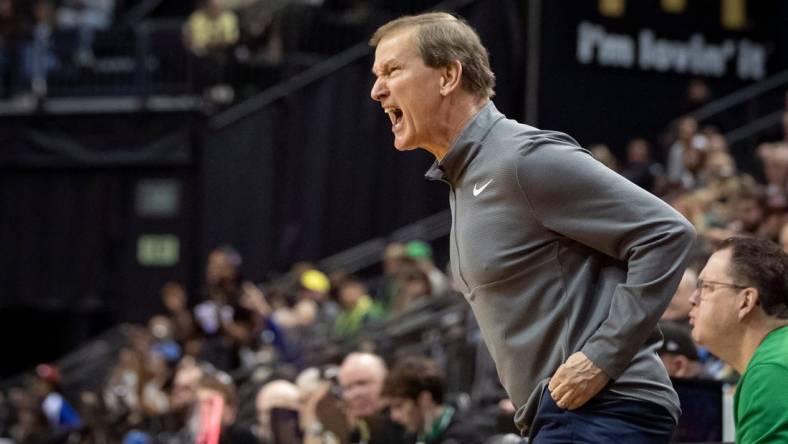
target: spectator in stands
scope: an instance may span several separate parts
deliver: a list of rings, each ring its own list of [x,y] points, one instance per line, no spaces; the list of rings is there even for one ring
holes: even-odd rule
[[[722,152],[729,153],[729,149],[727,141],[723,135],[718,133],[708,135],[708,152],[713,153]]]
[[[689,117],[684,117],[677,123],[677,139],[669,149],[666,174],[669,186],[674,189],[693,189],[696,185],[695,176],[703,163],[703,151],[706,147],[706,137],[698,132],[698,123],[696,119]]]
[[[177,363],[180,359],[182,355],[182,350],[179,344],[174,340],[173,325],[169,318],[161,315],[152,316],[148,323],[148,328],[149,332],[152,337],[152,342],[149,354],[156,354],[161,356],[169,363]]]
[[[637,138],[630,141],[627,147],[627,163],[621,174],[628,179],[642,188],[653,192],[657,192],[661,191],[661,182],[663,175],[663,171],[662,166],[652,160],[651,156],[649,143],[645,139]]]
[[[192,436],[196,436],[199,443],[201,436],[211,435],[210,424],[203,415],[210,414],[210,403],[219,396],[222,400],[222,406],[219,413],[221,426],[218,440],[219,444],[259,444],[258,440],[250,431],[236,423],[236,416],[238,405],[238,399],[235,386],[230,376],[222,372],[214,372],[216,373],[203,375],[197,387],[196,396],[195,413],[201,419],[195,422],[198,428]]]
[[[742,375],[737,387],[734,399],[734,418],[737,443],[748,444],[759,442],[788,442],[788,369],[788,266],[788,255],[771,241],[752,237],[732,237],[723,242],[700,273],[697,290],[693,295],[691,317],[693,339],[732,366]]]
[[[706,195],[696,192],[688,193],[674,194],[669,202],[672,207],[674,208],[690,221],[698,232],[704,234],[707,227],[706,217],[708,209],[708,200]]]
[[[196,322],[205,336],[199,356],[222,370],[231,370],[237,368],[241,363],[239,355],[241,348],[249,345],[252,339],[252,333],[261,320],[248,304],[242,303],[242,292],[240,270],[242,259],[237,250],[229,246],[223,246],[212,250],[209,254],[205,272],[207,300],[197,305],[194,310]]]
[[[195,55],[203,56],[224,54],[225,50],[237,42],[239,34],[237,15],[224,8],[220,0],[204,0],[203,6],[190,15],[183,29],[185,44]]]
[[[398,291],[390,310],[390,316],[398,316],[412,308],[414,304],[417,304],[432,296],[434,292],[431,289],[431,283],[426,273],[412,262],[403,266],[397,275],[397,285]]]
[[[785,252],[788,254],[788,223],[785,223],[782,227],[780,233],[779,240],[780,244]]]
[[[13,41],[19,36],[21,23],[21,19],[17,16],[15,6],[13,0],[0,0],[0,55],[5,55],[4,51],[8,48]]]
[[[185,426],[188,415],[192,406],[196,401],[196,393],[199,382],[202,378],[205,372],[193,359],[185,358],[181,362],[176,369],[171,386],[169,403],[170,407],[170,413],[173,417],[175,424],[173,429],[177,430]]]
[[[218,102],[231,101],[233,93],[231,88],[223,84],[225,80],[228,58],[228,49],[235,45],[239,38],[239,28],[237,16],[232,12],[223,7],[221,0],[204,0],[203,6],[192,13],[183,28],[183,34],[185,45],[196,57],[197,83],[200,88],[211,87],[209,93],[212,99]]]
[[[669,305],[661,317],[661,321],[667,321],[679,324],[684,327],[688,327],[689,313],[692,307],[690,300],[692,294],[695,290],[697,282],[697,273],[690,268],[686,268],[680,282]]]
[[[751,189],[742,191],[734,203],[734,210],[733,219],[727,228],[737,234],[748,234],[753,235],[757,234],[761,225],[764,221],[766,216],[766,212],[764,199],[760,189]]]
[[[681,113],[685,114],[695,110],[709,101],[712,97],[710,89],[704,80],[699,78],[696,78],[689,81],[687,88],[685,97],[681,105]]]
[[[103,392],[103,400],[111,417],[114,421],[123,422],[130,425],[138,425],[142,420],[142,411],[140,396],[144,370],[143,366],[144,355],[133,349],[128,347],[120,350],[117,362],[110,371]]]
[[[34,394],[40,403],[41,409],[49,424],[50,429],[56,436],[76,429],[81,426],[82,422],[77,412],[71,404],[64,396],[60,387],[61,377],[60,372],[54,367],[48,364],[39,364],[35,370],[35,377],[33,389]]]
[[[381,394],[384,381],[387,373],[387,369],[381,357],[370,353],[351,353],[343,360],[338,373],[338,381],[342,391],[342,398],[346,404],[346,411],[348,418],[351,422],[366,416],[374,415],[381,412],[385,406],[385,402]]]
[[[297,348],[293,346],[290,336],[274,317],[275,312],[258,286],[249,282],[243,282],[240,305],[252,312],[255,318],[251,332],[251,339],[249,344],[240,350],[243,365],[247,368],[251,368],[257,365],[268,363],[272,360],[277,360],[290,362],[297,358],[296,354]]]
[[[38,96],[44,96],[47,92],[47,76],[52,70],[56,69],[59,64],[54,52],[53,34],[56,28],[54,6],[51,0],[36,0],[33,7],[34,23],[32,27],[30,41],[22,45],[21,53],[22,63],[22,75],[25,81],[29,83],[33,93]]]
[[[297,417],[302,405],[301,396],[301,392],[297,386],[289,381],[280,379],[266,383],[259,391],[256,396],[255,401],[257,420],[257,435],[263,443],[275,443],[272,419],[272,410],[277,409],[292,412],[294,417]],[[292,438],[294,439],[301,433],[297,430],[298,424],[297,419],[294,425],[297,428],[292,430]]]
[[[402,266],[406,256],[405,246],[401,243],[397,242],[391,242],[384,249],[382,262],[383,274],[376,286],[375,299],[383,306],[386,311],[390,312],[396,296],[398,292],[397,279],[398,272]]]
[[[414,356],[403,359],[394,366],[386,378],[382,392],[383,396],[389,400],[391,419],[402,425],[409,434],[416,437],[416,442],[427,444],[456,443],[470,444],[483,442],[486,436],[481,436],[478,429],[470,422],[469,418],[462,418],[455,408],[445,402],[445,382],[442,372],[436,363],[428,358]]]
[[[71,29],[76,30],[78,37],[77,47],[74,56],[75,63],[80,66],[92,66],[94,62],[93,46],[94,36],[97,31],[103,31],[109,29],[112,24],[115,5],[115,0],[63,0],[57,11],[57,21],[60,28],[67,30]]]
[[[18,401],[17,424],[9,430],[11,436],[17,443],[41,443],[49,441],[53,438],[49,432],[47,421],[41,410],[40,405],[33,395],[26,394]]]
[[[703,368],[699,360],[698,350],[692,339],[688,326],[680,325],[670,322],[660,321],[659,326],[663,335],[663,344],[658,353],[671,377],[680,378],[696,378],[701,377]]]
[[[445,273],[436,266],[433,260],[433,255],[432,248],[428,243],[418,240],[414,240],[409,242],[405,245],[406,257],[415,262],[418,267],[427,275],[430,283],[430,288],[433,295],[442,295],[446,293],[450,287],[448,278]]]
[[[724,181],[736,175],[736,167],[734,159],[728,152],[722,151],[707,152],[709,153],[705,157],[705,163],[698,177],[700,185],[705,186],[714,185],[720,181]]]
[[[331,287],[329,279],[325,274],[310,266],[297,273],[297,282],[295,282],[295,300],[292,305],[281,306],[274,310],[274,318],[278,324],[285,328],[304,328],[312,326],[316,323],[330,325],[335,319],[339,309],[334,302],[328,298]]]
[[[788,142],[780,143],[766,143],[759,146],[757,152],[758,156],[762,163],[765,177],[767,182],[766,197],[768,203],[770,207],[784,207],[788,206]]]
[[[83,421],[84,427],[80,434],[80,444],[97,443],[108,443],[113,441],[113,431],[110,423],[110,419],[100,397],[94,391],[83,391],[80,395],[80,401],[77,409],[79,412]]]
[[[382,319],[384,315],[382,308],[369,296],[366,286],[359,280],[353,277],[350,277],[341,283],[338,290],[341,307],[341,311],[338,315],[334,323],[334,336],[338,338],[348,338],[354,335],[363,327],[369,324]]]
[[[614,171],[619,171],[617,158],[613,154],[609,148],[609,147],[603,144],[594,144],[590,146],[589,145],[588,149],[594,157],[603,164],[609,168]]]
[[[224,0],[224,5],[238,14],[241,31],[243,51],[236,51],[242,61],[261,62],[269,64],[278,64],[282,60],[284,53],[283,28],[283,15],[288,6],[296,2],[290,0]]]
[[[240,268],[242,264],[242,258],[239,252],[233,247],[228,245],[224,245],[214,249],[209,253],[206,265],[205,274],[205,289],[208,295],[211,299],[223,301],[229,301],[238,290],[240,279]]]
[[[145,371],[141,386],[140,395],[141,407],[144,414],[148,416],[153,416],[164,415],[170,411],[169,398],[165,387],[168,383],[170,379],[170,372],[165,355],[158,352],[151,352],[146,355],[144,367]]]
[[[353,443],[366,442],[370,444],[404,444],[404,430],[390,420],[382,394],[382,388],[388,371],[382,357],[369,353],[355,352],[346,356],[341,365],[337,377],[343,403],[341,407],[346,427],[339,427],[345,431],[350,430],[348,441]],[[331,427],[320,420],[331,419],[332,400],[331,383],[324,383],[305,403],[303,410],[304,419],[302,423],[305,434],[304,444],[320,444]]]
[[[169,319],[173,327],[173,338],[188,352],[189,348],[188,343],[193,339],[195,331],[194,320],[192,314],[188,308],[186,292],[183,287],[179,282],[169,281],[162,287],[161,292],[162,302],[168,313]]]
[[[12,91],[16,75],[15,71],[18,66],[19,61],[18,46],[20,43],[24,32],[22,18],[18,15],[15,7],[14,0],[0,0],[0,97],[8,97]]]

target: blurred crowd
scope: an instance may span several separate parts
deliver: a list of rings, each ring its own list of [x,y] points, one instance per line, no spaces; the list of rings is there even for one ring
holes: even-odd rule
[[[133,63],[144,46],[159,63],[172,63],[173,54],[184,53],[185,59],[176,57],[177,69],[188,67],[182,78],[168,80],[175,83],[188,83],[195,93],[202,93],[219,103],[232,101],[238,88],[256,90],[271,85],[250,83],[276,82],[286,51],[294,52],[305,40],[314,39],[306,30],[316,27],[318,18],[335,26],[328,39],[324,34],[317,46],[305,51],[322,51],[329,55],[340,51],[351,43],[357,43],[369,25],[372,6],[368,0],[192,0],[184,3],[194,6],[192,10],[177,19],[182,22],[180,33],[183,46],[180,52],[170,46],[174,44],[170,39],[155,39],[152,46],[139,42],[133,27],[139,20],[140,2],[117,0],[0,0],[0,97],[6,98],[30,95],[41,97],[49,95],[52,75],[76,79],[81,75],[99,72],[96,42],[102,37],[118,47],[105,48],[103,56],[110,60],[117,57],[131,57]],[[309,65],[312,61],[305,60],[297,63]],[[120,82],[129,82],[128,78],[121,78]]]
[[[381,259],[382,275],[363,278],[338,271],[327,273],[308,263],[296,263],[286,276],[260,286],[242,278],[242,255],[232,246],[220,246],[208,254],[200,293],[188,294],[181,282],[167,282],[161,289],[162,312],[132,331],[98,389],[69,395],[58,367],[40,364],[22,386],[0,393],[0,442],[29,443],[213,443],[450,443],[508,442],[512,433],[514,408],[496,383],[488,392],[469,394],[448,391],[446,374],[455,368],[479,365],[471,360],[445,362],[436,352],[387,354],[364,335],[385,324],[397,324],[417,314],[426,302],[452,293],[450,278],[434,261],[432,247],[423,240],[388,244]],[[755,152],[762,171],[751,174],[740,172],[720,128],[705,126],[689,116],[676,121],[668,143],[655,149],[646,139],[637,138],[628,143],[625,159],[618,159],[603,144],[589,147],[598,159],[638,185],[662,197],[694,223],[700,239],[679,286],[660,322],[665,339],[660,355],[672,377],[736,382],[738,374],[692,340],[688,316],[699,273],[715,244],[732,235],[759,236],[781,244],[788,251],[788,107],[778,133],[757,147]],[[307,362],[303,350],[314,344],[351,343],[356,349],[331,362]],[[211,47],[200,44],[199,21],[191,22],[186,33],[197,51]],[[494,375],[479,371],[474,377],[494,379]]]
[[[94,62],[93,41],[96,32],[109,29],[113,21],[115,5],[115,0],[37,0],[26,2],[15,0],[1,0],[0,5],[0,74],[2,78],[2,90],[4,97],[18,91],[31,91],[40,95],[46,95],[47,75],[66,61],[59,57],[55,49],[55,39],[73,40],[72,52],[66,55],[75,66],[89,66]]]
[[[353,353],[338,366],[334,363],[304,368],[300,349],[315,338],[337,342],[352,340],[357,334],[408,313],[409,308],[448,292],[448,277],[433,263],[431,245],[421,241],[388,244],[383,257],[383,275],[368,281],[339,271],[329,276],[307,263],[296,264],[287,276],[262,287],[241,278],[242,257],[235,248],[226,245],[214,249],[207,258],[203,291],[199,298],[189,297],[182,284],[168,281],[159,292],[165,312],[152,317],[146,326],[133,329],[99,391],[82,391],[76,399],[68,399],[61,387],[62,377],[57,368],[48,364],[39,365],[27,380],[26,387],[15,388],[0,396],[0,436],[19,443],[66,442],[191,443],[205,434],[218,433],[220,443],[286,442],[287,433],[301,440],[305,432],[321,427],[321,433],[349,436],[370,431],[357,429],[355,424],[361,417],[380,413],[385,404],[381,393],[387,372],[383,358],[371,353]],[[405,430],[385,414],[379,423],[369,417],[370,427],[383,427],[385,436],[405,436]],[[435,406],[444,401],[440,370],[432,362],[430,369],[435,370]],[[216,412],[216,431],[207,430]]]

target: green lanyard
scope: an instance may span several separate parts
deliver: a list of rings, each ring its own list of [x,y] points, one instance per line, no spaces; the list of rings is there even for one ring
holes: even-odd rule
[[[429,434],[419,433],[417,440],[418,443],[431,444],[435,444],[431,442],[445,432],[448,427],[455,412],[454,407],[448,406],[443,409],[441,416],[433,422],[431,430]]]

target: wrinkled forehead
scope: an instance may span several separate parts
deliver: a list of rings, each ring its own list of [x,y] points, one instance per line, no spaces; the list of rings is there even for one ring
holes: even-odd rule
[[[411,57],[420,57],[416,36],[417,29],[414,25],[410,27],[396,30],[382,38],[375,49],[375,59],[372,71],[376,74],[380,74],[386,68],[393,63],[397,62],[401,62]]]
[[[352,366],[341,370],[338,375],[338,379],[341,386],[346,387],[361,384],[367,384],[381,382],[385,377],[384,372],[378,368],[380,366],[367,364],[367,365]]]

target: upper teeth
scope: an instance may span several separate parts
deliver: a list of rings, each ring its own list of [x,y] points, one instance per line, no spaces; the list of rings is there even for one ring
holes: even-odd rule
[[[397,120],[397,108],[393,107],[390,107],[385,109],[385,111],[389,116],[391,120],[392,124],[396,124]]]

